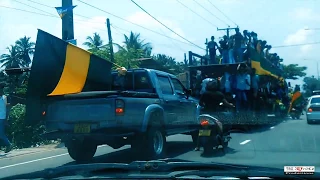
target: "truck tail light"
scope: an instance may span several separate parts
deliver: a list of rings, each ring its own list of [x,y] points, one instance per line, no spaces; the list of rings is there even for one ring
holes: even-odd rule
[[[115,111],[116,115],[123,115],[124,114],[125,104],[123,100],[117,99],[115,102]]]
[[[201,126],[208,126],[209,125],[209,121],[205,119],[201,120],[201,124],[200,122]]]

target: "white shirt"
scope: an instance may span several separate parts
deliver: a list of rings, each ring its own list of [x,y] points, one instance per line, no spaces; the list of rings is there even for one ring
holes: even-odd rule
[[[202,87],[200,92],[201,96],[206,90],[207,83],[213,79],[211,78],[207,78],[203,80],[201,84],[201,88]]]
[[[0,102],[0,119],[6,119],[7,109],[6,105],[7,99],[7,98],[4,94],[2,97],[1,95]]]

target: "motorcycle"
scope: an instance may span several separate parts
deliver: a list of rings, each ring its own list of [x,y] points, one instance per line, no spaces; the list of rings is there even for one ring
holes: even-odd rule
[[[201,114],[199,117],[200,124],[201,126],[199,130],[198,139],[198,148],[203,147],[204,151],[204,153],[210,153],[213,149],[214,148],[218,149],[220,145],[225,153],[226,149],[231,138],[230,133],[231,132],[224,132],[224,128],[222,123],[216,118],[208,114]]]
[[[290,115],[292,119],[300,119],[301,113],[302,115],[302,109],[304,108],[297,106],[296,106],[292,108],[290,112]]]

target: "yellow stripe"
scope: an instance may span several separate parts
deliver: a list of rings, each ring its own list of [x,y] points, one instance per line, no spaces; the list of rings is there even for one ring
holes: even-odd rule
[[[260,62],[252,60],[251,63],[251,67],[256,69],[256,74],[261,75],[269,75],[275,78],[279,78],[278,76],[273,74],[269,71],[266,70],[262,68]]]
[[[70,44],[67,47],[65,62],[64,68],[58,84],[53,91],[49,96],[60,95],[68,94],[77,93],[81,92],[85,84],[87,77],[89,67],[90,59],[90,53],[77,47]]]

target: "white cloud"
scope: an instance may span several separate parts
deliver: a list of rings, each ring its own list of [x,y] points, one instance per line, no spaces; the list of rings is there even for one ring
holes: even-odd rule
[[[163,34],[167,35],[172,38],[182,40],[180,41],[185,41],[180,37],[166,28],[147,14],[143,12],[137,12],[131,15],[132,16],[127,17],[127,20],[133,23],[138,24],[140,25],[156,31],[158,31],[158,29],[161,29],[161,34]],[[161,18],[157,18],[158,20],[168,27],[181,36],[187,39],[190,39],[186,37],[184,32],[179,26],[176,22],[166,19]]]
[[[62,34],[61,29],[62,29],[62,25],[61,21],[56,21],[56,23],[51,26],[37,26],[33,24],[19,24],[17,27],[17,24],[5,24],[5,26],[0,26],[0,30],[0,34],[6,34],[6,36],[0,36],[0,54],[6,53],[6,47],[11,44],[13,44],[19,38],[26,36],[31,37],[31,41],[36,41],[37,29],[43,30],[57,37],[62,38]],[[105,43],[107,40],[107,31],[105,22],[107,18],[98,16],[87,20],[75,18],[74,21],[74,27],[75,39],[77,39],[77,45],[83,48],[82,44],[86,41],[86,37],[91,35],[95,32],[97,32],[104,37]],[[1,18],[0,20],[0,25],[2,24]]]
[[[100,36],[104,37],[103,38],[105,44],[107,40],[106,37],[107,39],[106,33],[107,35],[106,18],[107,17],[101,16],[97,16],[90,19],[85,20],[81,19],[75,19],[74,22],[74,27],[75,39],[77,39],[77,45],[83,48],[85,47],[82,44],[86,41],[86,37],[88,36],[92,36],[96,31]],[[61,25],[60,23],[60,28],[58,29],[61,29]],[[61,30],[60,33],[61,35]]]
[[[11,4],[10,0],[0,0],[0,5],[3,6],[11,7]]]
[[[311,42],[311,35],[313,35],[315,31],[305,30],[307,28],[303,28],[292,34],[289,34],[286,38],[284,42],[285,45],[289,45],[300,44]],[[303,45],[305,46],[301,46],[300,49],[301,53],[305,54],[311,51],[313,47],[312,45]]]
[[[310,21],[320,21],[320,14],[316,12],[309,8],[298,8],[296,9],[291,13],[290,14],[293,18],[297,20]]]
[[[37,29],[37,27],[31,24],[18,24],[20,25],[14,24],[7,24],[4,26],[0,27],[0,34],[7,34],[4,36],[0,36],[0,54],[5,53],[6,53],[6,47],[7,47],[14,44],[16,40],[22,37],[27,36],[32,38],[32,41],[35,41],[36,37]]]

